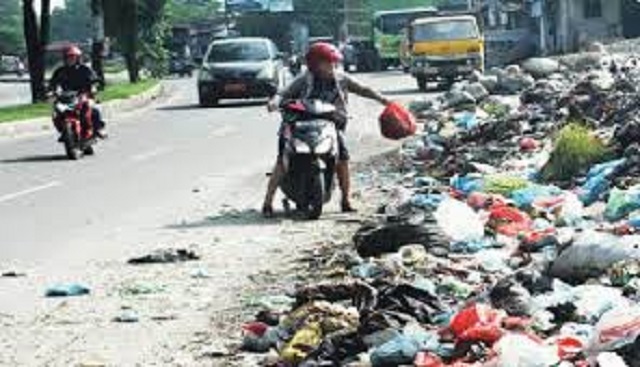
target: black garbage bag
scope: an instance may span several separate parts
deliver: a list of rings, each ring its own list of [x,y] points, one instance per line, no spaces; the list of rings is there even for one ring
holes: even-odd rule
[[[361,312],[366,311],[372,311],[375,307],[378,293],[375,288],[363,281],[357,280],[347,280],[349,281],[320,283],[314,285],[304,286],[297,289],[294,296],[296,299],[296,308],[312,301],[323,301],[334,302],[351,300],[353,306]]]
[[[492,305],[495,308],[504,310],[511,316],[530,316],[531,314],[530,306],[531,302],[531,295],[527,289],[521,285],[512,276],[501,280],[493,287],[489,293],[489,297]]]
[[[183,262],[198,260],[201,258],[198,254],[191,250],[179,248],[171,248],[169,249],[164,249],[158,250],[146,255],[128,260],[128,264],[134,265],[151,264],[159,264]]]
[[[360,335],[357,331],[349,330],[342,330],[325,337],[318,348],[308,355],[305,361],[298,366],[303,367],[337,367],[342,366],[351,361],[356,360],[359,354],[367,351],[367,346],[364,344]]]
[[[378,288],[379,293],[376,308],[378,310],[391,311],[412,316],[420,323],[433,323],[436,316],[444,313],[447,309],[443,304],[437,295],[427,291],[406,283],[394,284],[389,283]]]
[[[353,239],[358,253],[362,258],[377,257],[382,255],[397,252],[401,247],[411,244],[420,244],[428,248],[442,241],[436,228],[431,225],[418,225],[402,223],[389,223],[381,225],[365,225],[355,234]]]

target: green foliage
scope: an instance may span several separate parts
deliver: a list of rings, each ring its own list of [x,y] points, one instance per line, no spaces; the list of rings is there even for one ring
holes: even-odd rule
[[[24,53],[25,48],[22,25],[22,14],[20,4],[20,0],[0,0],[0,54],[20,54]]]
[[[51,103],[38,103],[36,104],[28,104],[4,107],[0,107],[0,123],[17,122],[37,118],[49,116],[51,113]],[[105,91],[100,94],[101,101],[106,101],[129,98],[145,92],[158,85],[158,81],[153,79],[148,79],[136,84],[124,83],[119,83],[106,86]]]
[[[542,174],[543,179],[547,181],[565,181],[573,178],[582,173],[593,164],[600,162],[607,157],[608,151],[606,147],[602,141],[592,135],[590,130],[579,123],[571,123],[566,126],[559,132],[555,142],[555,147],[552,153],[549,161],[543,169]]]
[[[92,37],[90,0],[65,0],[65,6],[56,8],[52,11],[51,18],[51,37],[52,41],[62,41],[83,42]]]
[[[165,40],[170,30],[166,15],[166,11],[167,0],[141,0],[138,9],[138,13],[139,35],[141,43],[138,54],[138,58],[143,61],[144,65],[154,78],[158,78],[166,74],[169,54],[165,46]]]
[[[180,24],[188,24],[201,22],[215,18],[217,16],[220,9],[220,2],[216,0],[170,0],[167,4],[166,14],[168,22],[173,25]]]

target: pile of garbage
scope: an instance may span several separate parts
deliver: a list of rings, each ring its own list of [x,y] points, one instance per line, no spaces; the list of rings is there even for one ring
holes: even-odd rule
[[[260,312],[254,321],[244,326],[244,350],[272,354],[264,364],[280,366],[374,366],[459,367],[640,366],[640,179],[640,139],[640,77],[633,68],[618,68],[596,62],[592,68],[574,68],[552,59],[536,59],[456,84],[437,101],[416,100],[410,108],[424,121],[424,133],[405,144],[401,154],[410,171],[400,179],[376,218],[362,227],[354,236],[352,249],[334,252],[316,268],[315,282],[302,286]]]

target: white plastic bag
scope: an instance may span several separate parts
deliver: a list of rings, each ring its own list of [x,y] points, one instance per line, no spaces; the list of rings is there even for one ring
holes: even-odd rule
[[[617,307],[604,314],[596,326],[596,331],[589,350],[594,354],[609,351],[613,351],[633,343],[640,337],[640,306],[630,307]]]
[[[446,198],[439,206],[434,215],[439,226],[447,237],[456,242],[467,242],[481,240],[484,236],[484,224],[482,219],[479,214],[473,211],[467,204],[451,198]]]
[[[560,360],[557,354],[557,347],[540,344],[525,335],[517,334],[510,334],[504,336],[497,344],[495,348],[498,354],[496,367],[547,367],[558,364]]]

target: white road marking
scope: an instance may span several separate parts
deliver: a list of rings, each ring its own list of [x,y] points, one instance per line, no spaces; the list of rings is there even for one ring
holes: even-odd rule
[[[132,160],[136,162],[141,162],[146,161],[159,156],[162,155],[166,154],[172,151],[172,149],[167,147],[161,147],[152,150],[135,155],[131,157]]]
[[[52,181],[52,182],[20,191],[0,196],[0,203],[7,202],[24,196],[49,189],[55,187],[61,186],[63,184],[58,181]]]

